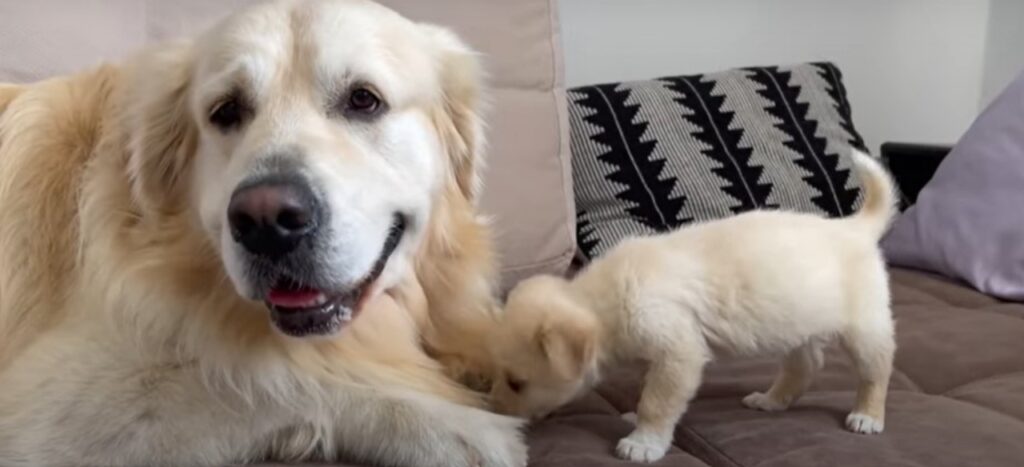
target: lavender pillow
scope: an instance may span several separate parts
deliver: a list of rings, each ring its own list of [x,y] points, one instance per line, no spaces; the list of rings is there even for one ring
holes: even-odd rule
[[[929,270],[966,281],[981,291],[1007,300],[1024,301],[1024,74],[1022,74],[982,113],[939,167],[933,178],[921,191],[916,203],[896,221],[882,244],[890,264]]]

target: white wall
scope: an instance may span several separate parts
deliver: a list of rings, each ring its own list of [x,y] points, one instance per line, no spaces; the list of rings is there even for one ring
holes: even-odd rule
[[[990,5],[981,97],[980,105],[985,106],[1015,77],[1024,69],[1024,0],[990,0]]]
[[[823,60],[834,61],[844,73],[856,124],[872,150],[885,141],[953,143],[977,114],[982,97],[989,0],[612,0],[560,0],[567,83],[572,85],[712,71],[739,66],[768,65]],[[1006,72],[996,71],[1005,55],[1024,53],[1024,42],[1019,42],[989,60],[993,83],[1005,79]],[[1019,10],[1024,0],[1005,0]],[[1019,22],[1010,27],[1020,36]]]

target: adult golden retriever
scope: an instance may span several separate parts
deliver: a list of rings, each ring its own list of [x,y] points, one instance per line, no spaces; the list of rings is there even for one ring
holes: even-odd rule
[[[195,40],[158,47],[124,63],[26,86],[0,85],[0,464],[4,466],[128,465],[216,465],[260,459],[353,458],[392,466],[511,466],[526,463],[519,421],[483,411],[476,395],[451,382],[419,346],[423,328],[443,356],[493,309],[489,234],[474,211],[481,140],[478,70],[473,54],[453,35],[437,27],[413,23],[376,4],[360,1],[307,0],[267,4],[236,14]]]

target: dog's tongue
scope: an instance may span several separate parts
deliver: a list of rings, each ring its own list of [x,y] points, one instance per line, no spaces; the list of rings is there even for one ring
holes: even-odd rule
[[[320,305],[325,302],[323,293],[313,289],[272,289],[268,294],[267,301],[274,306],[284,308],[307,308]]]

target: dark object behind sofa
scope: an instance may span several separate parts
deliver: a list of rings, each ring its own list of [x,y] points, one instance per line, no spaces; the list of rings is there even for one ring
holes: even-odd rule
[[[921,190],[931,179],[941,162],[952,151],[952,146],[944,145],[933,145],[897,142],[882,143],[880,154],[882,161],[887,165],[901,192],[901,211],[905,209],[916,202],[917,197]]]

